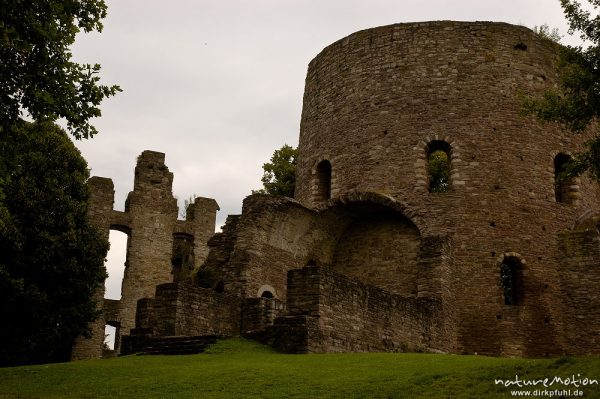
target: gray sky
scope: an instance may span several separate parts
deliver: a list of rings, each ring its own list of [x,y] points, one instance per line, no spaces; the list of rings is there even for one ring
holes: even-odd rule
[[[227,215],[240,213],[243,198],[261,186],[262,164],[268,161],[273,151],[284,144],[297,145],[305,75],[309,61],[327,45],[358,30],[394,23],[437,20],[496,21],[524,25],[531,28],[546,23],[566,34],[567,26],[558,0],[293,0],[211,1],[106,0],[108,11],[103,33],[80,34],[72,50],[77,62],[100,63],[102,80],[107,84],[119,84],[124,91],[102,103],[103,116],[94,122],[100,132],[94,139],[75,143],[88,162],[92,174],[112,178],[116,189],[115,208],[122,211],[127,193],[132,190],[135,159],[144,149],[166,152],[166,164],[174,174],[174,195],[182,201],[193,194],[215,198],[221,206],[216,225],[222,225]],[[120,232],[111,233],[112,246],[107,265],[110,276],[107,285],[107,296],[119,299],[123,267],[125,242]]]

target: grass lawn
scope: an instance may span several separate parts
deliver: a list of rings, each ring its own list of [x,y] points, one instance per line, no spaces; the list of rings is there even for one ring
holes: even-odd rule
[[[109,359],[0,369],[0,398],[281,398],[497,398],[510,397],[514,386],[509,388],[494,384],[495,379],[514,380],[516,375],[523,380],[563,377],[587,378],[600,380],[600,357],[576,357],[533,360],[452,355],[372,353],[289,355],[275,353],[269,348],[241,338],[218,342],[204,354],[183,356],[131,356]],[[584,398],[600,398],[600,385],[579,386],[555,384],[547,389],[541,385],[531,388],[551,391],[566,389],[583,391]]]

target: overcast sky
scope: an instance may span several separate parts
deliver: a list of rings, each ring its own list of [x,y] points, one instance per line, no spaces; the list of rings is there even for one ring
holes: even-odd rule
[[[394,23],[437,20],[497,21],[534,27],[546,23],[566,34],[567,26],[558,0],[251,0],[171,1],[145,0],[107,1],[108,11],[103,33],[80,34],[72,50],[77,61],[102,64],[101,78],[105,84],[119,84],[124,91],[102,103],[103,116],[94,122],[100,133],[92,140],[75,142],[88,162],[92,174],[111,178],[116,186],[115,208],[122,211],[127,193],[133,189],[133,176],[136,157],[145,149],[166,153],[166,164],[174,174],[174,195],[182,201],[192,195],[215,198],[221,207],[216,225],[222,225],[227,215],[240,213],[243,198],[261,186],[262,164],[268,161],[274,150],[285,144],[297,145],[305,75],[309,61],[327,45],[358,30]],[[123,266],[125,242],[117,233],[111,233],[112,248],[109,254],[107,296],[119,299]]]

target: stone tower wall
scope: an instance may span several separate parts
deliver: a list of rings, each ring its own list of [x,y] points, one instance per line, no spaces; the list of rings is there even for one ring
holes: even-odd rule
[[[447,200],[437,205],[436,196],[428,195],[425,165],[426,145],[433,140],[445,140],[451,145],[452,193],[463,200],[475,192],[485,193],[498,189],[520,200],[532,198],[554,201],[553,172],[553,155],[562,151],[573,153],[584,139],[549,125],[542,126],[532,117],[522,117],[519,93],[540,93],[554,84],[557,47],[551,41],[541,39],[527,28],[500,23],[469,23],[440,21],[386,26],[357,32],[327,47],[310,63],[306,81],[300,136],[297,185],[295,198],[306,205],[319,205],[316,165],[324,159],[332,164],[332,198],[351,190],[385,193],[400,199],[443,206]]]
[[[597,228],[590,229],[565,232],[559,236],[559,241],[562,252],[565,256],[561,260],[561,295],[564,299],[563,322],[564,327],[563,338],[566,353],[597,354],[600,347],[600,267],[600,237]]]
[[[301,125],[295,199],[309,207],[323,208],[328,206],[319,183],[322,178],[318,165],[325,160],[331,164],[331,198],[336,199],[352,191],[381,193],[404,203],[421,214],[432,235],[450,235],[453,245],[448,277],[444,283],[457,311],[458,351],[515,355],[545,355],[546,349],[560,347],[567,321],[563,317],[560,263],[563,256],[558,244],[558,234],[569,229],[580,214],[600,207],[600,188],[584,176],[569,187],[570,203],[557,203],[554,194],[554,158],[559,153],[572,154],[582,149],[590,134],[574,135],[551,124],[542,125],[533,117],[523,117],[521,94],[539,94],[556,84],[557,45],[536,35],[528,28],[501,23],[440,21],[391,25],[357,32],[328,46],[310,63],[307,76]],[[430,193],[426,167],[428,148],[435,140],[449,144],[450,168],[450,189],[444,193]],[[524,297],[521,306],[505,306],[500,281],[500,266],[504,259],[520,259]]]

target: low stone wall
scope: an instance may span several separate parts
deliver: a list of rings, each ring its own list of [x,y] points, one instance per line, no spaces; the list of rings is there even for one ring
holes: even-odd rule
[[[155,299],[144,298],[138,302],[136,330],[158,336],[165,336],[184,335],[188,336],[211,335],[240,335],[241,307],[242,299],[208,289],[181,283],[165,283],[157,286]]]
[[[416,351],[437,351],[444,350],[441,334],[443,323],[441,304],[437,299],[402,297],[338,274],[327,268],[308,267],[303,269],[293,270],[288,273],[287,314],[276,319],[274,329],[274,346],[281,351],[298,353],[309,352]]]

